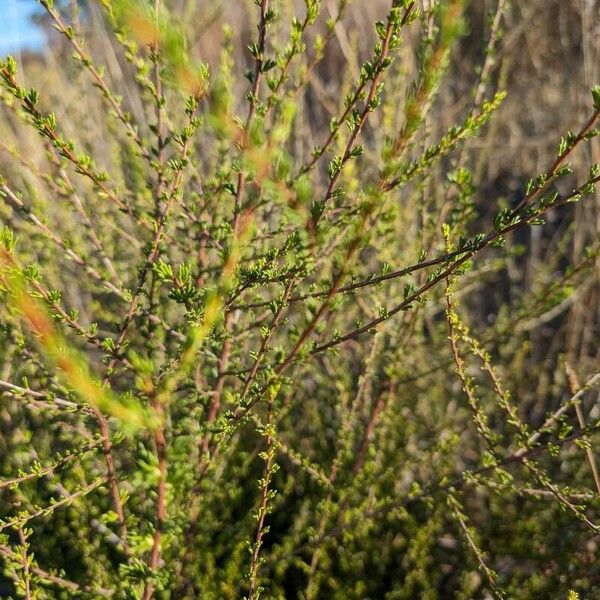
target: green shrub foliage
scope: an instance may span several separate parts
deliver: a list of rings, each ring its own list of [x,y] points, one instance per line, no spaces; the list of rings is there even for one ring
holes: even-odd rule
[[[51,43],[45,54],[5,58],[0,64],[0,297],[0,464],[2,592],[14,598],[233,599],[577,598],[599,597],[600,484],[593,450],[597,434],[599,263],[598,129],[600,87],[594,87],[588,22],[598,4],[582,7],[580,28],[558,3],[469,2],[461,0],[264,0],[220,2],[105,0],[84,3],[39,0],[40,18]],[[559,63],[560,46],[537,51],[534,37],[553,26],[591,65],[582,78],[578,64]],[[525,47],[549,81],[522,77]],[[547,142],[536,127],[549,119]]]

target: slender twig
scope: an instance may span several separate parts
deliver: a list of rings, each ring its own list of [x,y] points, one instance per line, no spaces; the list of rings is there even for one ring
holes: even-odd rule
[[[49,583],[72,593],[87,592],[96,594],[102,597],[113,597],[114,590],[93,587],[91,586],[82,586],[74,582],[44,570],[33,564],[31,567],[31,572],[41,579],[45,583]],[[0,544],[0,555],[7,559],[13,560],[17,560],[17,555],[8,545]]]
[[[252,548],[249,578],[249,585],[248,600],[253,600],[258,597],[258,577],[260,565],[260,550],[263,543],[263,539],[266,533],[265,522],[268,510],[268,504],[270,496],[270,491],[269,489],[273,473],[274,447],[271,432],[273,417],[273,399],[270,399],[267,413],[266,436],[266,448],[264,454],[265,463],[262,476],[261,483],[260,501],[257,513],[257,526],[255,538]]]

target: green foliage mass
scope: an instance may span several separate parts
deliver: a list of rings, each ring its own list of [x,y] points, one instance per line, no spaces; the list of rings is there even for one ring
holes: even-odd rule
[[[599,598],[600,481],[594,456],[600,415],[592,401],[598,386],[600,208],[597,133],[600,87],[593,86],[584,111],[562,99],[559,111],[574,130],[566,133],[551,122],[552,152],[530,131],[506,152],[525,116],[511,104],[511,94],[536,94],[534,82],[520,88],[511,48],[533,34],[521,9],[504,1],[473,3],[462,0],[189,2],[161,0],[39,1],[52,44],[45,54],[0,61],[0,475],[0,592],[15,598],[244,599],[578,598]],[[535,166],[524,160],[538,146]]]

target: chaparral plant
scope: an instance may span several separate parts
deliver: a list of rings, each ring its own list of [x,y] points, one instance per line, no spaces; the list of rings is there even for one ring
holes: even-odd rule
[[[600,430],[600,207],[599,126],[600,4],[595,0],[212,0],[29,0],[48,46],[1,59],[0,71],[0,596],[32,599],[369,599],[600,598],[600,484],[595,453]]]

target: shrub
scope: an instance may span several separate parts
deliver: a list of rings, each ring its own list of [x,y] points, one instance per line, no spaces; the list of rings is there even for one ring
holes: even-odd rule
[[[0,158],[2,399],[0,551],[8,594],[30,598],[370,598],[577,597],[574,590],[598,594],[599,573],[595,557],[600,486],[592,443],[600,425],[585,401],[597,383],[598,235],[589,215],[597,219],[599,167],[589,160],[600,112],[600,87],[594,87],[583,120],[563,102],[559,110],[575,129],[561,137],[543,168],[515,164],[527,154],[523,135],[517,157],[506,157],[507,180],[491,147],[506,144],[511,128],[526,118],[500,108],[512,82],[503,44],[503,16],[519,17],[498,0],[490,14],[461,0],[373,2],[269,1],[198,7],[192,2],[103,0],[97,5],[38,0],[56,34],[50,54],[29,57],[23,70],[11,56],[0,64],[4,124]],[[526,141],[545,147],[534,131]]]

